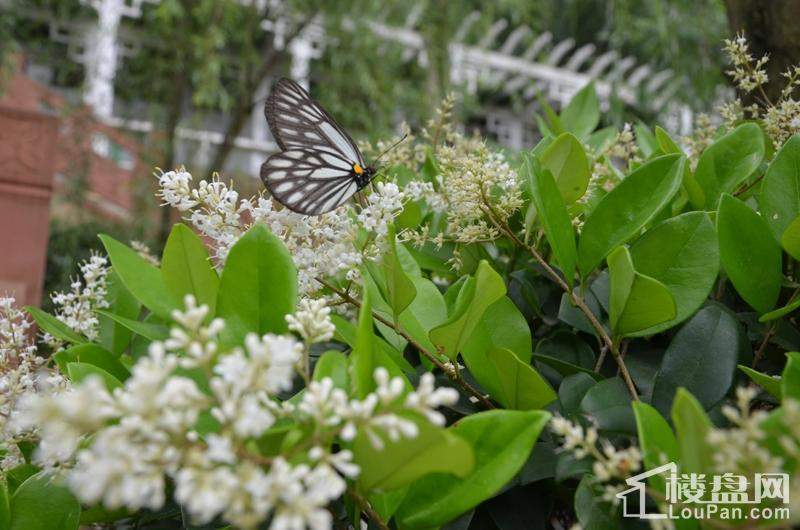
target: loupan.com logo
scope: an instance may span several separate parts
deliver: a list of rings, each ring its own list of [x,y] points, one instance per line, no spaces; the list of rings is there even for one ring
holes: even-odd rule
[[[790,520],[789,497],[789,475],[782,473],[756,473],[751,477],[730,473],[716,475],[697,473],[678,473],[677,466],[673,461],[664,465],[626,479],[629,489],[617,494],[618,498],[622,500],[624,516],[643,519],[711,519],[736,520],[756,519],[773,520]],[[648,494],[651,498],[664,499],[657,511],[647,505]]]

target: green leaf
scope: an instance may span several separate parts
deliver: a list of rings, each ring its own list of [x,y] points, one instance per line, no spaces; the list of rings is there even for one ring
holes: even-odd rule
[[[527,175],[530,184],[532,196],[540,221],[557,262],[563,273],[568,284],[572,289],[577,258],[577,254],[574,231],[570,217],[552,175],[550,171],[542,168],[531,157],[526,157],[523,168]]]
[[[782,397],[781,379],[762,373],[744,365],[739,364],[738,366],[739,370],[746,374],[752,381],[760,386],[768,393],[780,401]]]
[[[580,407],[583,412],[590,415],[594,418],[601,429],[608,431],[631,433],[635,432],[635,421],[631,407],[631,395],[621,378],[615,377],[597,382],[582,399]]]
[[[11,502],[11,522],[9,530],[77,530],[79,525],[80,505],[78,501],[66,487],[56,484],[55,478],[42,473],[29,478],[14,492]]]
[[[282,242],[263,225],[256,224],[234,244],[229,253],[220,282],[217,304],[217,316],[225,319],[226,325],[223,337],[226,345],[239,344],[247,333],[262,335],[266,333],[284,333],[287,329],[285,315],[294,311],[297,301],[297,272],[291,257]]]
[[[550,418],[550,414],[543,411],[515,411],[496,410],[469,415],[448,430],[472,445],[475,455],[475,464],[471,472],[462,478],[439,474],[428,475],[412,485],[406,498],[395,515],[401,528],[429,528],[442,525],[494,495],[517,474],[527,460],[540,433]]]
[[[776,239],[780,239],[789,226],[800,214],[800,135],[794,135],[784,144],[771,163],[762,182],[759,198],[759,202],[763,216]]]
[[[567,376],[578,373],[583,373],[588,375],[599,381],[604,377],[591,370],[579,365],[545,354],[534,353],[532,357],[536,361],[546,364],[554,369],[563,376]]]
[[[77,333],[55,317],[45,312],[38,308],[31,306],[25,306],[25,310],[30,314],[40,329],[61,340],[67,342],[74,344],[80,344],[88,342],[87,339]]]
[[[590,134],[597,126],[600,120],[600,106],[594,82],[593,81],[588,83],[576,93],[560,114],[560,120],[561,124],[566,131],[574,133],[579,138],[584,138]]]
[[[432,329],[429,333],[430,340],[436,345],[442,348],[444,353],[451,359],[455,358],[471,335],[487,308],[506,293],[506,288],[503,279],[491,267],[485,260],[481,260],[474,277],[468,280],[460,294],[453,313],[446,322]]]
[[[660,466],[667,462],[675,462],[678,458],[678,443],[672,430],[664,417],[653,407],[641,401],[634,401],[632,404],[635,417],[640,448],[642,452],[645,469],[650,470]],[[666,492],[664,478],[659,475],[655,475],[650,479],[653,486],[662,493]]]
[[[194,295],[198,305],[204,304],[210,307],[209,319],[214,314],[219,286],[219,278],[210,261],[207,250],[201,239],[189,227],[179,223],[174,225],[168,238],[163,252],[161,270],[165,285],[176,300],[183,300],[186,295]]]
[[[564,133],[558,137],[544,150],[539,159],[543,168],[550,171],[558,192],[565,204],[571,204],[583,196],[586,191],[591,174],[591,170],[583,146],[575,136],[569,133]]]
[[[374,336],[374,342],[375,352],[380,366],[386,367],[390,373],[394,375],[394,370],[410,373],[415,373],[414,369],[402,355],[402,353],[397,350],[381,337]],[[355,348],[357,341],[357,328],[351,323],[338,315],[332,314],[331,319],[336,328],[335,339],[348,345],[352,348]]]
[[[119,314],[127,318],[133,319],[137,318],[141,310],[141,306],[138,301],[126,288],[117,274],[112,269],[108,274],[106,280],[107,295],[105,297],[109,304],[109,310],[113,313]],[[99,341],[102,346],[116,355],[120,355],[128,346],[132,336],[130,331],[127,327],[96,311],[98,315],[99,331]]]
[[[764,157],[765,148],[763,131],[756,123],[746,123],[740,125],[705,149],[699,159],[694,176],[704,195],[704,204],[695,204],[696,207],[704,207],[710,210],[716,209],[718,200],[723,193],[730,193],[740,184],[748,178],[759,166]]]
[[[664,129],[659,126],[655,126],[655,138],[659,148],[666,154],[671,154],[675,153],[679,154],[683,152],[679,145],[674,141]]]
[[[775,320],[791,313],[800,307],[800,294],[799,296],[795,296],[789,300],[785,306],[766,313],[759,317],[759,322],[766,322]]]
[[[780,239],[780,244],[787,253],[797,260],[800,260],[800,214],[789,225],[781,236]]]
[[[178,307],[180,300],[174,297],[165,284],[160,270],[142,257],[137,252],[109,236],[103,234],[99,236],[109,256],[114,270],[130,293],[143,305],[160,317],[166,320],[170,320],[172,310]]]
[[[746,340],[739,324],[734,316],[723,306],[716,304],[709,304],[694,315],[675,335],[664,353],[660,369],[655,378],[653,391],[652,404],[665,415],[670,409],[678,387],[683,387],[696,396],[705,409],[709,409],[722,399],[732,384],[738,358]]]
[[[413,301],[417,293],[414,284],[404,269],[398,256],[395,231],[394,226],[390,225],[387,236],[387,240],[389,244],[389,251],[383,255],[383,263],[385,274],[387,295],[386,300],[391,308],[393,313],[395,323],[397,323],[400,315]]]
[[[715,227],[705,212],[689,212],[664,221],[651,228],[631,246],[630,251],[635,270],[664,284],[672,295],[676,306],[676,316],[670,320],[631,334],[629,336],[643,336],[655,334],[675,326],[693,314],[707,298],[712,289],[719,270],[719,252]]]
[[[626,247],[619,247],[608,256],[610,283],[609,314],[612,331],[615,337],[622,337],[651,327],[674,318],[676,314],[676,306],[674,298],[665,285],[658,281],[634,270],[629,251]]]
[[[510,350],[524,363],[529,363],[531,359],[532,341],[530,328],[525,318],[509,298],[505,295],[487,309],[472,334],[461,350],[462,356],[470,372],[487,392],[494,396],[501,394],[501,384],[493,363],[489,359],[488,352],[496,348],[504,348]]]
[[[637,145],[645,159],[648,159],[659,151],[659,146],[656,138],[648,126],[640,121],[634,125],[634,132]]]
[[[488,358],[492,363],[497,374],[502,392],[496,396],[505,409],[524,410],[541,409],[556,399],[557,395],[548,382],[530,365],[521,361],[512,351],[504,348],[495,348],[488,353]]]
[[[313,380],[319,381],[327,377],[331,379],[336,387],[346,391],[349,389],[349,364],[347,356],[340,352],[335,350],[331,350],[324,353],[317,361],[314,369]]]
[[[110,352],[95,344],[82,344],[57,352],[53,357],[57,364],[62,374],[67,374],[67,365],[73,362],[86,363],[100,368],[111,374],[117,379],[124,382],[130,375],[128,369]]]
[[[474,453],[468,441],[450,431],[436,427],[422,417],[408,417],[404,419],[413,419],[419,428],[419,434],[413,438],[401,438],[394,442],[384,435],[374,431],[375,435],[380,437],[385,445],[384,449],[375,449],[368,435],[361,430],[357,436],[353,446],[354,462],[361,467],[361,473],[358,478],[359,487],[364,491],[375,490],[387,491],[405,486],[430,473],[447,473],[463,478],[469,474],[474,464]]]
[[[672,407],[671,417],[675,427],[680,457],[681,472],[702,472],[712,467],[715,449],[709,445],[707,438],[712,425],[710,420],[697,400],[685,388],[678,388]]]
[[[0,473],[0,528],[10,528],[11,522],[11,518],[10,495],[6,479],[4,475]]]
[[[734,288],[745,301],[760,313],[764,313],[773,308],[779,297],[782,278],[782,258],[780,248],[772,236],[765,220],[741,201],[725,193],[720,201],[717,223],[721,262]]]
[[[69,362],[67,365],[67,373],[73,384],[80,383],[92,376],[99,376],[103,381],[107,389],[111,391],[122,386],[121,381],[103,369],[91,364],[79,362]]]
[[[790,398],[800,401],[800,353],[796,352],[786,352],[787,362],[782,374],[781,381],[781,395],[783,399]]]
[[[576,515],[581,526],[587,530],[619,530],[619,521],[613,516],[613,512],[609,505],[602,497],[600,489],[592,475],[584,473],[575,492],[574,501],[574,507]]]
[[[681,155],[666,155],[654,159],[635,170],[602,199],[586,219],[578,245],[578,262],[582,277],[586,278],[614,248],[624,243],[640,231],[661,209],[667,205],[680,186],[685,160]]]
[[[374,348],[373,319],[370,300],[369,291],[365,290],[363,296],[359,312],[356,342],[350,355],[352,391],[357,398],[362,399],[376,387],[373,377],[375,366],[373,350]]]
[[[129,330],[152,341],[158,341],[165,340],[169,335],[169,331],[167,327],[162,325],[134,320],[115,314],[105,310],[95,310],[95,312],[119,324]]]

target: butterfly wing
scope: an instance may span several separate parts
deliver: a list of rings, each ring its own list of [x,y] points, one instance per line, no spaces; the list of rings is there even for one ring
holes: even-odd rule
[[[352,167],[351,162],[338,154],[329,151],[304,148],[290,148],[284,151],[274,154],[261,166],[261,179],[274,197],[282,204],[293,211],[308,215],[317,215],[331,211],[347,201],[357,190],[357,184],[351,173]]]
[[[297,148],[332,151],[351,162],[350,169],[355,164],[365,167],[363,157],[355,143],[346,131],[337,123],[333,117],[311,98],[307,91],[290,79],[282,78],[275,86],[265,105],[265,113],[271,132],[282,150]]]

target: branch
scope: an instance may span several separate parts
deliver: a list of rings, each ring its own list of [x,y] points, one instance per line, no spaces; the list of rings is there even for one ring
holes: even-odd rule
[[[444,363],[434,354],[421,345],[398,325],[380,315],[373,311],[372,316],[374,319],[391,328],[447,375],[451,381],[468,393],[475,397],[486,409],[492,409],[496,408],[488,398],[462,377],[458,371],[451,368]],[[331,290],[343,300],[352,305],[359,308],[361,307],[361,302],[350,295],[348,293],[337,288],[325,280],[318,277],[316,281]]]
[[[485,212],[493,223],[508,237],[516,244],[527,250],[545,271],[549,277],[561,287],[575,306],[582,312],[603,342],[614,358],[619,368],[620,373],[633,399],[638,400],[638,394],[629,372],[619,351],[618,345],[612,339],[582,298],[576,295],[566,282],[549,264],[535,248],[521,241],[505,223],[500,222],[496,216],[482,189],[484,202],[487,208]]]
[[[388,525],[376,511],[371,506],[367,500],[352,488],[348,488],[347,493],[351,496],[358,506],[361,511],[365,514],[377,525],[380,530],[390,530]]]

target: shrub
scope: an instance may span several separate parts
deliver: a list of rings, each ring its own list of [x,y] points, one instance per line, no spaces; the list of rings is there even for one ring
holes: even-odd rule
[[[696,500],[731,486],[739,501],[756,498],[758,509],[783,507],[780,491],[763,489],[763,474],[785,474],[797,483],[800,431],[800,342],[793,313],[800,306],[795,271],[800,252],[800,136],[774,143],[756,122],[731,123],[712,143],[694,137],[691,160],[661,128],[597,129],[600,118],[598,100],[590,84],[560,113],[541,120],[546,137],[517,163],[451,128],[446,113],[394,153],[380,179],[354,204],[312,219],[276,208],[264,197],[243,198],[219,181],[194,183],[184,169],[160,175],[161,200],[181,211],[187,223],[175,225],[159,260],[148,259],[109,236],[100,236],[107,256],[88,262],[74,293],[57,298],[55,315],[28,308],[55,354],[45,362],[24,335],[30,322],[6,299],[2,311],[4,481],[0,490],[0,526],[16,529],[69,528],[95,523],[118,527],[223,527],[318,528],[358,526],[360,518],[378,528],[453,528],[623,527],[621,494],[640,484],[650,512],[697,507]],[[682,526],[745,527],[754,521],[695,512]],[[638,482],[635,475],[660,468],[676,474]],[[680,480],[693,480],[695,498],[675,494]],[[788,526],[798,521],[777,513],[769,524]]]

